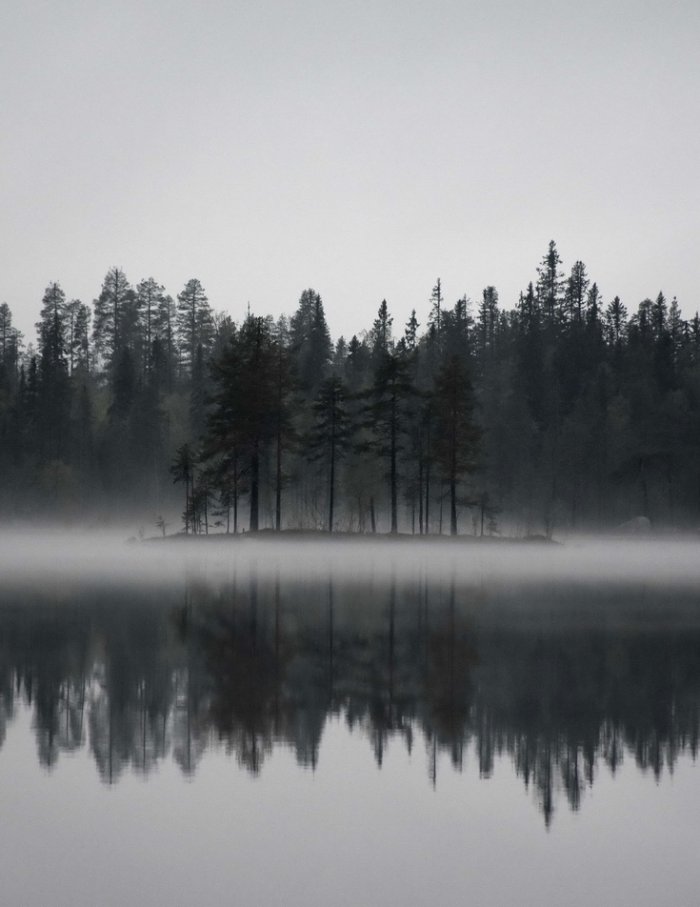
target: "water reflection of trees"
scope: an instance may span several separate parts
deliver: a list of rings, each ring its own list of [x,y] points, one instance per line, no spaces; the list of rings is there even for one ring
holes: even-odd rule
[[[0,745],[20,700],[30,708],[40,763],[51,768],[60,754],[88,745],[104,782],[115,782],[127,768],[146,774],[170,754],[185,774],[192,774],[208,748],[221,747],[249,771],[257,774],[276,744],[291,747],[301,765],[315,767],[326,720],[333,715],[367,737],[380,766],[389,740],[401,740],[409,750],[421,739],[429,775],[435,784],[444,755],[460,771],[468,754],[484,777],[491,775],[497,758],[505,755],[535,795],[548,823],[560,791],[575,810],[603,764],[614,773],[626,757],[658,778],[683,753],[697,754],[700,710],[700,629],[674,603],[673,619],[615,601],[518,601],[512,609],[497,599],[479,603],[450,583],[412,588],[311,583],[281,590],[277,582],[247,582],[216,589],[192,582],[180,601],[164,602],[154,594],[84,592],[62,601],[16,600],[0,609]]]

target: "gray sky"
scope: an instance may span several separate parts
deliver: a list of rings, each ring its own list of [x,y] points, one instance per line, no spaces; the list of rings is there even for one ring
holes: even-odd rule
[[[152,274],[174,295],[192,275],[202,280],[213,306],[240,318],[248,301],[258,313],[292,312],[307,285],[321,292],[333,336],[368,328],[383,296],[400,326],[415,306],[423,323],[431,287],[440,275],[450,304],[464,293],[477,300],[485,284],[496,284],[504,307],[512,307],[554,237],[567,270],[576,258],[584,260],[607,300],[618,293],[630,309],[662,288],[690,315],[699,307],[694,270],[700,232],[700,53],[700,4],[697,0],[549,2],[543,0],[286,2],[5,0],[0,5],[0,299],[11,304],[17,325],[32,336],[45,285],[59,279],[68,296],[92,301],[109,266],[119,265],[133,283]]]

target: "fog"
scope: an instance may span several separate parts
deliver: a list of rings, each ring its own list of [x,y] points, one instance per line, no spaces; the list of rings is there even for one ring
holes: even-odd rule
[[[575,538],[562,543],[516,540],[431,539],[375,537],[331,538],[320,536],[281,539],[272,535],[256,536],[126,540],[119,532],[79,532],[50,530],[0,533],[0,573],[5,581],[65,579],[169,584],[194,574],[210,579],[258,577],[290,582],[329,577],[340,580],[371,580],[375,582],[454,581],[460,584],[637,583],[661,587],[697,587],[700,582],[700,539],[690,537],[663,539]]]

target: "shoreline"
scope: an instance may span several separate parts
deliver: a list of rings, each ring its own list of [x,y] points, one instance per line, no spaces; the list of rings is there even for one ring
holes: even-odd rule
[[[163,536],[150,536],[141,540],[135,538],[131,541],[154,542],[172,542],[189,541],[199,543],[228,541],[232,542],[259,541],[280,541],[337,542],[366,543],[370,541],[379,543],[394,542],[413,544],[423,543],[460,545],[483,544],[531,544],[562,545],[560,541],[541,535],[531,535],[520,537],[510,537],[436,534],[422,535],[407,533],[392,533],[328,532],[324,530],[292,529],[283,530],[263,529],[261,530],[232,533],[188,534],[181,532]]]

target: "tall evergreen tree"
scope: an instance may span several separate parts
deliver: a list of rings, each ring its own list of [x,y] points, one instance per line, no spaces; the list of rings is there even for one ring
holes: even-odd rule
[[[259,527],[259,509],[262,460],[275,434],[276,424],[277,388],[274,380],[276,355],[275,344],[269,323],[263,318],[249,315],[221,356],[213,365],[214,389],[204,444],[205,457],[232,457],[234,450],[236,459],[245,460],[250,500],[250,529],[255,532]]]
[[[497,290],[492,285],[483,289],[481,302],[479,307],[477,331],[478,343],[478,352],[479,358],[482,363],[488,358],[493,358],[495,349],[499,312],[499,298]]]
[[[563,275],[560,269],[561,260],[555,242],[551,239],[547,252],[538,268],[537,295],[542,311],[545,327],[553,327],[562,320],[561,314]]]
[[[273,434],[275,469],[275,529],[279,532],[282,527],[282,490],[285,479],[283,461],[288,447],[294,439],[294,433],[290,401],[293,385],[289,352],[285,341],[287,339],[284,325],[278,326],[271,336],[272,356],[272,381],[274,397],[273,412]]]
[[[99,361],[111,372],[122,349],[128,342],[134,320],[135,296],[123,271],[117,266],[108,271],[102,285],[101,293],[94,303],[93,332],[93,341],[95,353]]]
[[[66,305],[66,343],[69,373],[71,377],[75,371],[79,369],[86,372],[90,370],[90,327],[91,313],[89,307],[79,300],[75,299]]]
[[[143,373],[149,373],[153,366],[153,344],[158,334],[159,318],[164,304],[165,288],[157,282],[154,278],[150,277],[141,281],[136,288],[137,305],[143,338]]]
[[[450,520],[451,534],[456,535],[458,530],[457,517],[457,495],[458,483],[463,476],[475,469],[479,434],[473,416],[473,393],[465,358],[452,354],[444,363],[436,379],[434,394],[436,427],[435,440],[436,461],[449,488],[450,500]]]
[[[371,345],[373,358],[375,362],[379,362],[390,352],[393,347],[392,327],[393,319],[389,313],[388,306],[385,298],[381,303],[374,321],[371,333]]]
[[[153,369],[157,376],[159,386],[168,393],[172,393],[175,383],[175,377],[179,370],[179,352],[177,342],[177,309],[173,298],[169,295],[163,295],[158,301],[154,324],[154,331],[155,335],[152,346],[152,353]]]
[[[418,330],[420,326],[416,316],[416,311],[413,309],[410,317],[405,327],[404,336],[403,340],[404,340],[405,349],[410,353],[414,352],[417,348],[418,344]]]
[[[584,308],[590,282],[587,275],[585,264],[581,261],[576,261],[572,267],[571,272],[566,284],[565,301],[564,307],[565,317],[575,323],[581,323],[583,319]]]
[[[180,346],[182,353],[182,364],[187,372],[191,379],[197,367],[198,347],[202,347],[202,356],[206,359],[214,337],[214,320],[207,296],[199,280],[193,278],[188,281],[178,297],[177,314],[177,327]]]
[[[332,346],[321,297],[314,289],[306,289],[301,295],[297,309],[290,321],[290,351],[301,389],[312,398],[320,383],[327,374],[332,352]]]
[[[372,388],[367,392],[368,406],[366,411],[367,423],[373,437],[373,448],[387,464],[387,476],[389,487],[390,513],[390,532],[396,535],[398,527],[399,462],[404,449],[408,422],[408,409],[416,391],[410,380],[409,364],[406,355],[400,351],[393,351],[385,354],[376,369]]]
[[[0,308],[0,387],[4,385],[6,389],[14,388],[18,377],[20,350],[22,343],[22,334],[13,326],[12,313],[7,303],[1,303]]]
[[[192,494],[194,486],[196,456],[190,445],[186,443],[177,449],[170,471],[175,483],[182,482],[185,489],[185,507],[183,513],[185,528],[185,535],[189,534],[191,526],[192,504]]]
[[[473,320],[469,311],[469,299],[464,295],[455,304],[452,310],[444,312],[442,317],[443,331],[442,354],[446,356],[456,355],[469,357],[472,353],[472,342]]]
[[[604,320],[607,342],[615,351],[619,351],[624,339],[627,323],[627,309],[622,303],[619,296],[615,296],[611,303],[607,306],[604,316]]]
[[[328,532],[333,532],[336,498],[337,473],[339,463],[348,450],[351,436],[351,429],[349,413],[347,406],[348,396],[347,388],[337,375],[331,375],[323,381],[313,405],[314,421],[307,442],[307,451],[310,459],[323,462],[328,474]]]
[[[70,407],[70,391],[66,351],[66,303],[65,294],[58,283],[52,283],[46,288],[39,321],[37,325],[39,348],[39,404],[40,453],[44,461],[64,459],[67,447]]]
[[[444,302],[440,277],[431,291],[430,302],[431,306],[429,314],[428,323],[429,328],[436,336],[438,343],[440,338],[442,329],[442,319]]]

